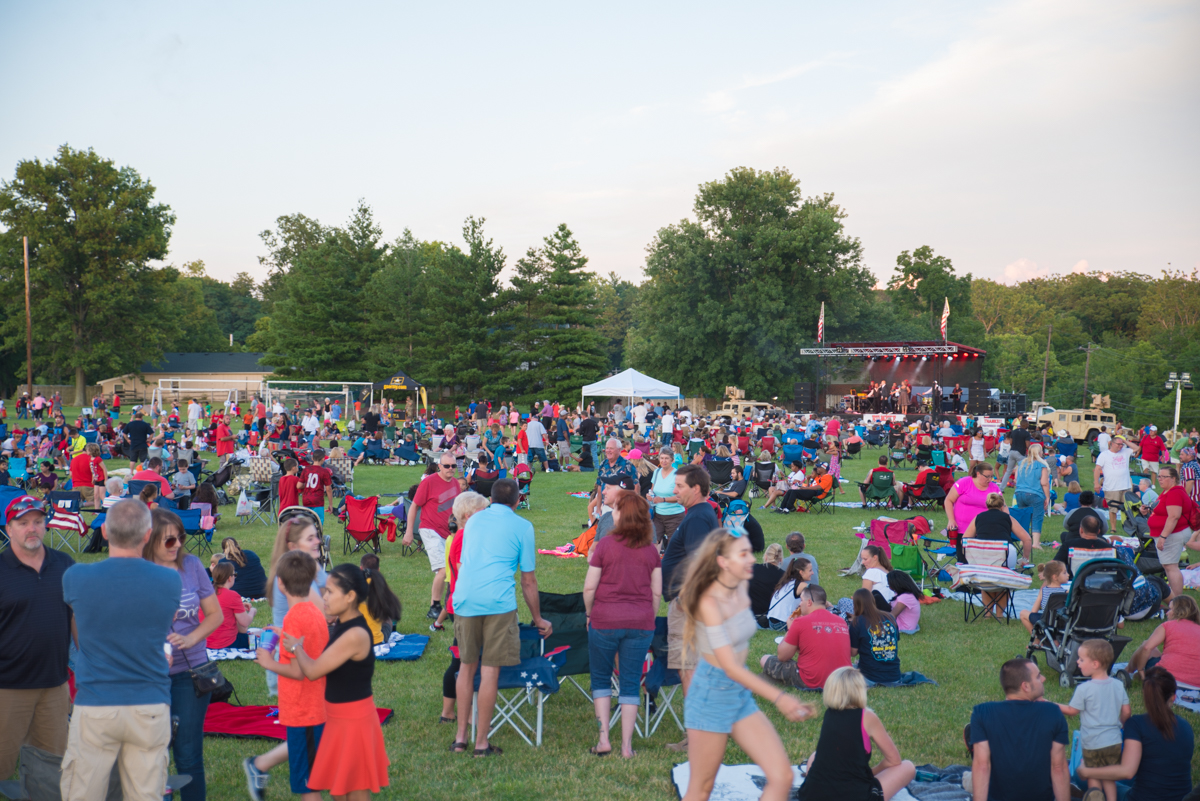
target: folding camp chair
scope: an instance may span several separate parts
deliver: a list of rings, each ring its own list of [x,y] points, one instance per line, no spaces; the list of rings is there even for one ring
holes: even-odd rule
[[[9,460],[9,469],[10,479],[14,482],[14,486],[25,489],[29,478],[28,467],[28,459],[25,457],[11,457]]]
[[[943,490],[935,472],[929,472],[926,476],[925,484],[921,488],[920,495],[909,493],[907,499],[911,507],[915,509],[932,509],[944,502],[947,493]]]
[[[749,489],[751,498],[761,497],[767,493],[774,484],[777,470],[776,462],[764,462],[758,461],[753,464],[752,478]]]
[[[541,746],[544,734],[544,706],[549,697],[559,691],[558,671],[565,661],[566,646],[546,652],[539,630],[533,626],[519,624],[522,662],[515,666],[500,668],[496,704],[487,736],[489,740],[505,726],[511,727],[529,746]],[[476,670],[472,702],[470,742],[475,742],[476,736],[478,691],[482,672]],[[536,710],[535,724],[531,724],[524,715]],[[457,649],[452,647],[452,653],[457,654]]]
[[[354,482],[354,460],[347,456],[327,460],[326,465],[341,482],[342,486],[334,488],[335,497],[342,497],[347,494],[352,494]],[[337,495],[340,489],[341,495]]]
[[[862,442],[847,442],[845,450],[845,459],[849,460],[858,458],[862,448]]]
[[[155,483],[159,483],[146,480],[129,480],[127,483],[128,496],[132,498],[137,498],[148,484]]]
[[[557,675],[561,683],[564,679],[575,687],[591,705],[592,699],[590,691],[583,688],[576,677],[590,675],[590,663],[588,647],[588,631],[586,607],[582,593],[562,594],[539,592],[539,606],[542,617],[553,625],[552,635],[543,642],[544,647],[551,649],[566,645],[570,650],[565,653],[565,662],[558,670]]]
[[[874,472],[870,484],[856,482],[863,491],[864,495],[866,508],[886,508],[891,504],[898,503],[898,496],[895,486],[895,477],[893,473],[884,471]]]
[[[731,459],[711,459],[706,465],[706,469],[710,476],[710,483],[714,489],[723,489],[732,481],[733,463]]]
[[[889,449],[889,464],[894,468],[902,468],[908,466],[909,457],[909,453],[907,449],[893,447]]]
[[[203,517],[200,508],[191,508],[183,510],[179,510],[175,512],[179,517],[184,527],[184,546],[187,551],[197,554],[204,553],[211,553],[211,543],[212,529],[204,530],[202,521]]]
[[[81,512],[82,504],[82,494],[77,491],[49,491],[44,498],[48,513],[47,530],[50,537],[50,548],[65,548],[75,553],[75,540],[86,531]]]
[[[380,553],[380,532],[376,516],[379,497],[375,496],[364,498],[357,498],[353,496],[345,496],[346,517],[344,521],[344,553],[353,554],[370,544],[375,553]]]
[[[678,693],[682,685],[678,670],[668,668],[667,617],[655,617],[655,631],[650,648],[651,665],[644,675],[643,684],[645,691],[642,722],[640,727],[642,736],[648,738],[654,734],[667,715],[669,714],[681,732],[686,731],[676,707],[676,699],[679,698],[679,706],[682,707],[682,695]]]
[[[957,572],[954,588],[964,594],[964,622],[969,623],[989,614],[996,620],[1003,614],[1005,622],[1010,622],[1015,616],[1012,594],[1014,589],[1026,587],[1032,580],[1005,567],[1009,556],[1009,543],[971,538],[964,538],[962,543],[966,558],[966,564],[951,568],[952,575]],[[985,601],[982,597],[985,593],[992,597],[990,601]],[[996,609],[1002,604],[1002,609]]]
[[[819,513],[834,514],[836,507],[836,494],[840,487],[839,479],[835,476],[831,476],[832,482],[830,489],[825,495],[811,500],[808,506],[809,512],[814,513]]]

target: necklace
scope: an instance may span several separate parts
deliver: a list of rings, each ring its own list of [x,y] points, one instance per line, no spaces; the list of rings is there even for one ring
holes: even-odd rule
[[[727,589],[732,591],[737,589],[738,583],[732,586],[726,585],[721,581],[718,576],[717,582]]]

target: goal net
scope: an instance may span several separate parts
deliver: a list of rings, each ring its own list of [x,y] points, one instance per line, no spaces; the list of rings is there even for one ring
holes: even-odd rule
[[[354,419],[354,402],[360,401],[365,412],[373,398],[373,385],[369,382],[329,382],[267,381],[265,392],[265,400],[269,407],[278,402],[289,412],[296,408],[297,402],[301,410],[324,405],[327,399],[331,404],[336,400],[342,408],[342,420]]]

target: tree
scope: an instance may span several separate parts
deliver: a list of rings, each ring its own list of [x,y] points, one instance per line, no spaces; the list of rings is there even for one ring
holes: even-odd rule
[[[375,222],[370,207],[361,201],[346,228],[329,229],[320,245],[296,251],[282,284],[283,289],[263,333],[269,331],[269,336],[254,335],[253,340],[269,346],[264,361],[275,366],[276,374],[316,380],[365,380],[370,371],[365,357],[369,320],[363,298],[365,288],[380,268],[386,247],[380,245],[382,231]]]
[[[1126,272],[1103,273],[1093,272],[1085,274],[1073,274],[1030,280],[1021,285],[1022,290],[1036,298],[1048,308],[1070,313],[1078,319],[1087,335],[1094,341],[1111,332],[1130,338],[1137,332],[1142,301],[1153,282],[1149,276]]]
[[[930,338],[941,339],[940,324],[945,304],[949,303],[951,312],[948,328],[948,338],[968,344],[983,337],[982,327],[973,315],[971,290],[972,282],[970,273],[960,277],[955,275],[951,260],[944,256],[937,256],[929,246],[922,246],[911,252],[903,251],[897,258],[893,276],[888,286],[894,303],[915,315],[921,316],[928,321]]]
[[[628,334],[633,322],[633,312],[638,294],[639,286],[620,278],[613,271],[606,277],[595,276],[596,307],[597,311],[595,328],[606,341],[605,347],[609,371],[616,372],[626,367],[625,347]]]
[[[1138,338],[1155,342],[1161,349],[1171,352],[1183,350],[1189,342],[1195,339],[1200,327],[1200,278],[1196,269],[1190,275],[1182,271],[1168,271],[1163,278],[1153,283],[1144,297],[1140,311],[1138,329]]]
[[[15,252],[21,235],[29,235],[36,363],[74,373],[77,405],[83,405],[88,377],[105,377],[133,371],[146,361],[160,356],[171,319],[170,310],[163,308],[164,286],[172,280],[168,272],[152,267],[151,262],[165,258],[175,217],[168,206],[155,202],[155,188],[131,167],[118,167],[92,150],[81,151],[62,145],[53,161],[23,160],[18,163],[14,179],[0,186],[0,221],[6,229],[0,252]],[[5,259],[0,268],[7,287],[23,286],[21,262]],[[10,314],[5,329],[6,340],[24,339],[24,310],[19,316]]]
[[[1005,391],[1017,393],[1037,393],[1039,397],[1043,371],[1046,364],[1045,341],[1032,336],[1013,333],[989,337],[986,344],[987,355],[984,361],[984,378]],[[1062,371],[1055,355],[1052,351],[1049,356],[1048,381],[1056,379]]]
[[[426,326],[427,266],[441,246],[436,243],[419,242],[407,228],[389,249],[378,272],[368,282],[364,296],[372,322],[369,326],[371,346],[369,361],[377,374],[388,373],[400,366],[416,378],[422,369],[418,347],[419,340]]]
[[[971,284],[971,306],[974,317],[983,328],[986,335],[1027,333],[1044,327],[1051,318],[1049,311],[1026,290],[1020,287],[1011,287],[984,279],[974,279]]]
[[[635,328],[630,337],[629,364],[690,391],[719,396],[725,386],[735,384],[757,398],[789,394],[793,380],[813,368],[802,360],[797,351],[814,340],[821,301],[826,301],[826,328],[849,329],[862,322],[871,308],[872,275],[861,265],[861,244],[844,232],[845,213],[830,194],[803,200],[797,181],[784,168],[768,172],[739,167],[720,180],[701,185],[694,205],[695,221],[686,219],[660,230],[648,248],[646,275],[635,309]]]
[[[165,305],[172,310],[172,324],[168,329],[170,337],[163,345],[164,350],[170,352],[228,352],[230,348],[227,337],[222,331],[215,312],[205,301],[203,262],[185,264],[182,272],[167,267],[168,281],[163,287]]]
[[[263,230],[259,236],[268,249],[268,255],[258,257],[260,266],[266,268],[268,274],[261,287],[261,293],[266,313],[270,314],[274,304],[286,298],[286,284],[285,277],[294,264],[299,254],[319,246],[333,231],[319,222],[302,214],[278,216],[275,230]]]

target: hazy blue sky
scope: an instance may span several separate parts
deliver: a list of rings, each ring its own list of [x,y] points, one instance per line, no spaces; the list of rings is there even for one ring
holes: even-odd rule
[[[929,244],[963,271],[1003,280],[1082,269],[1157,271],[1200,267],[1200,3],[1190,0],[867,3],[422,3],[28,2],[0,1],[0,98],[6,123],[0,138],[0,177],[9,179],[19,158],[50,158],[59,144],[91,148],[150,179],[178,215],[169,261],[204,260],[216,277],[258,271],[259,233],[284,213],[302,212],[328,223],[343,223],[360,197],[372,205],[388,240],[410,227],[419,238],[457,240],[465,216],[480,215],[512,261],[563,221],[573,229],[596,271],[640,280],[645,248],[659,228],[690,214],[696,187],[736,166],[791,169],[806,195],[834,191],[875,275],[886,278],[899,251]]]

